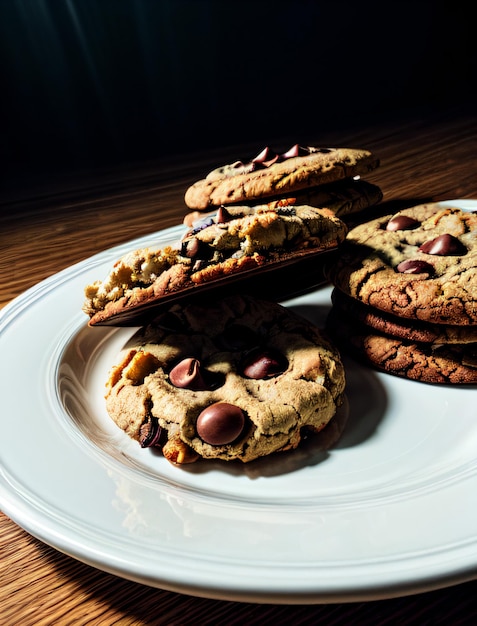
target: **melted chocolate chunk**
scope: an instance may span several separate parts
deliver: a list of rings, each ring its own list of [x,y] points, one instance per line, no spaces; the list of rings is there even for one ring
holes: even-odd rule
[[[397,267],[397,271],[401,273],[412,274],[428,273],[431,276],[434,272],[434,267],[430,264],[424,261],[415,259],[417,260],[406,260],[400,263]]]
[[[200,438],[205,442],[211,445],[225,445],[233,442],[242,433],[245,423],[245,416],[242,410],[235,405],[223,402],[217,402],[207,407],[199,414],[196,425],[197,432]]]
[[[419,249],[422,252],[432,255],[446,256],[449,255],[463,255],[467,253],[467,248],[455,237],[449,234],[443,234],[422,244]]]
[[[143,424],[140,428],[139,438],[139,442],[142,448],[152,447],[161,445],[160,441],[162,430],[157,420],[154,419]]]
[[[282,354],[275,350],[269,349],[264,349],[256,348],[246,356],[242,365],[242,371],[244,376],[251,379],[265,379],[274,377],[284,372],[288,366],[288,361]]]
[[[413,218],[403,215],[397,215],[390,219],[386,226],[386,231],[409,230],[416,228],[420,225],[419,221]]]

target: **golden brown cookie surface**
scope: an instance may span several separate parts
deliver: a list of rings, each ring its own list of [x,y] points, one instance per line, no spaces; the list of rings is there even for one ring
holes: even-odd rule
[[[268,207],[264,206],[219,208],[215,215],[186,233],[176,248],[168,247],[161,249],[150,248],[132,251],[117,261],[105,279],[96,281],[85,288],[84,312],[90,317],[90,324],[119,323],[123,316],[127,319],[168,299],[180,297],[212,286],[218,283],[274,269],[307,257],[336,249],[346,236],[347,226],[329,210],[305,206]]]
[[[430,203],[403,210],[398,213],[369,221],[350,230],[340,252],[338,262],[329,268],[328,275],[332,283],[346,294],[367,305],[399,317],[441,324],[471,326],[477,324],[477,292],[476,283],[477,261],[477,214],[435,203]]]
[[[333,308],[331,315],[338,315],[360,322],[369,328],[370,332],[374,330],[389,336],[417,342],[437,345],[444,344],[460,344],[477,343],[477,325],[468,325],[460,326],[444,324],[438,324],[400,317],[384,312],[364,304],[355,299],[348,296],[336,288],[332,293]]]
[[[284,154],[278,154],[267,147],[257,157],[245,163],[241,161],[215,169],[204,178],[190,186],[185,193],[185,204],[192,209],[205,210],[210,207],[255,201],[276,196],[286,196],[298,191],[358,176],[362,176],[379,166],[379,159],[368,150],[349,148],[331,148],[303,147],[296,145]]]
[[[315,326],[280,305],[242,296],[232,296],[221,300],[185,306],[174,305],[155,322],[137,333],[125,347],[111,373],[107,387],[107,410],[116,424],[144,446],[159,445],[167,459],[178,464],[190,462],[198,458],[248,461],[279,451],[295,448],[307,433],[320,431],[333,417],[342,400],[345,384],[344,370],[337,350]]]
[[[439,384],[477,384],[477,343],[456,344],[458,343],[436,344],[395,337],[382,333],[345,315],[332,310],[329,317],[327,328],[343,353],[348,352],[358,360],[389,374],[426,383]]]

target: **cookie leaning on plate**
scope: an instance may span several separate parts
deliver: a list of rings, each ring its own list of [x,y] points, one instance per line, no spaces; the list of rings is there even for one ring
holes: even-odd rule
[[[403,210],[394,215],[389,215],[369,221],[350,230],[342,247],[337,262],[328,268],[327,274],[330,280],[339,290],[361,302],[374,308],[401,318],[459,326],[477,325],[477,214],[435,203],[429,203]]]
[[[303,206],[270,207],[265,206],[219,209],[217,214],[186,233],[176,247],[169,246],[162,249],[144,249],[132,251],[117,261],[105,279],[96,281],[85,288],[84,312],[90,317],[90,325],[109,323],[164,302],[167,298],[183,296],[237,276],[248,276],[260,271],[281,267],[285,264],[336,249],[346,236],[347,226],[329,210]]]
[[[296,448],[304,437],[322,430],[332,419],[343,400],[345,374],[338,352],[322,332],[309,322],[280,305],[243,296],[231,296],[226,298],[172,306],[153,322],[136,333],[124,348],[107,382],[106,404],[109,414],[116,424],[143,447],[157,446],[171,463],[180,464],[192,462],[200,458],[249,461],[277,452]]]
[[[379,159],[368,150],[345,148],[302,147],[297,144],[286,152],[280,155],[267,147],[256,157],[245,163],[240,161],[217,168],[209,173],[206,178],[196,182],[187,189],[185,195],[185,203],[189,208],[201,211],[209,210],[222,205],[260,203],[267,203],[271,198],[281,199],[325,185],[346,181],[351,186],[348,193],[343,185],[336,193],[368,197],[367,203],[381,197],[379,188],[370,185],[353,187],[352,177],[365,175],[379,166]],[[330,199],[318,199],[319,205],[306,199],[296,201],[325,208]],[[341,201],[341,204],[349,210],[353,203]]]

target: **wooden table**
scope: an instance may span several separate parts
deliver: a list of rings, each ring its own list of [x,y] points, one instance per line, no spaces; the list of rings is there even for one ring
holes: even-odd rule
[[[95,569],[60,553],[36,540],[2,514],[0,520],[0,624],[7,626],[82,624],[258,624],[271,623],[310,624],[477,624],[477,580],[405,597],[339,604],[307,605],[270,605],[196,598],[144,586]],[[108,171],[78,172],[27,181],[12,180],[1,195],[0,306],[4,305],[30,287],[49,276],[106,248],[181,222],[186,212],[182,197],[187,186],[217,164],[258,152],[262,146],[234,146],[206,154],[186,155],[155,163],[137,164]],[[346,145],[371,149],[381,157],[381,167],[367,178],[382,187],[385,201],[418,202],[429,199],[477,198],[477,116],[467,111],[452,111],[438,116],[416,115],[348,130],[332,131],[307,138],[311,145]]]

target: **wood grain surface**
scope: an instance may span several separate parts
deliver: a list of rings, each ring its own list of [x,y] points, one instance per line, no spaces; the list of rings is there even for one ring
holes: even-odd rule
[[[193,597],[152,588],[118,578],[81,563],[45,545],[31,536],[4,515],[0,514],[0,626],[111,624],[129,625],[248,624],[445,624],[451,626],[477,623],[477,580],[419,594],[374,601],[317,605],[271,605],[222,601]],[[244,159],[259,152],[263,145],[230,147],[208,154],[193,154],[110,170],[86,171],[6,181],[0,194],[0,307],[4,305],[33,285],[63,269],[109,247],[181,222],[187,212],[183,199],[186,187],[216,166],[239,158]],[[380,186],[390,207],[430,200],[477,197],[477,116],[473,112],[454,110],[436,117],[416,113],[400,120],[386,120],[367,127],[321,133],[317,138],[310,129],[309,145],[362,147],[373,151],[381,158],[381,166],[366,179]],[[269,145],[278,147],[292,145],[295,138],[277,137],[270,140]]]

